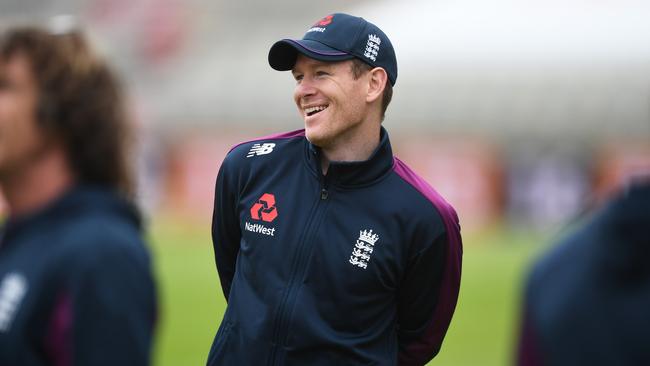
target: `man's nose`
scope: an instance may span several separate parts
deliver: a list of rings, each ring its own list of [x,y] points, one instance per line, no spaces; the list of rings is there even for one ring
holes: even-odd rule
[[[301,99],[302,98],[308,97],[315,94],[316,90],[313,83],[311,79],[304,77],[296,86],[295,91],[295,95],[296,97]]]

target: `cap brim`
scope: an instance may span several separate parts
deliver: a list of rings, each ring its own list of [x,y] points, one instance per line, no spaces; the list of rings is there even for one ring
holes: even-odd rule
[[[328,62],[341,61],[354,58],[354,56],[333,48],[314,40],[300,40],[284,39],[275,43],[271,48],[269,52],[268,59],[270,66],[274,69],[280,71],[292,70],[296,61],[298,52],[310,58]]]

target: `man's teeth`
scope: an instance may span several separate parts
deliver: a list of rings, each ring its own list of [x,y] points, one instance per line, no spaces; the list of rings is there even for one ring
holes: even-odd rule
[[[304,110],[307,115],[310,115],[323,110],[327,108],[326,104],[325,106],[319,106],[311,107],[307,108]]]

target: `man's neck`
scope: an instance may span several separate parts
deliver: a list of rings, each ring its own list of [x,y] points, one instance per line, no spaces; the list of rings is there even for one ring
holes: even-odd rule
[[[365,161],[370,157],[380,143],[380,132],[381,128],[380,124],[367,124],[362,130],[356,131],[348,136],[343,136],[332,146],[320,148],[322,152],[321,159],[322,174],[326,174],[329,167],[329,163],[333,161],[351,162],[358,161]]]
[[[27,215],[40,209],[61,196],[75,183],[66,159],[62,151],[58,151],[47,155],[18,171],[1,178],[0,182],[5,198],[9,207],[10,215],[14,217]]]

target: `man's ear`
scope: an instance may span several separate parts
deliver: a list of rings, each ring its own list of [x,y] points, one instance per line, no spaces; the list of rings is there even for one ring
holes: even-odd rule
[[[382,96],[388,79],[386,71],[382,68],[376,67],[369,71],[368,87],[368,91],[367,95],[366,100],[369,103],[373,102]]]

